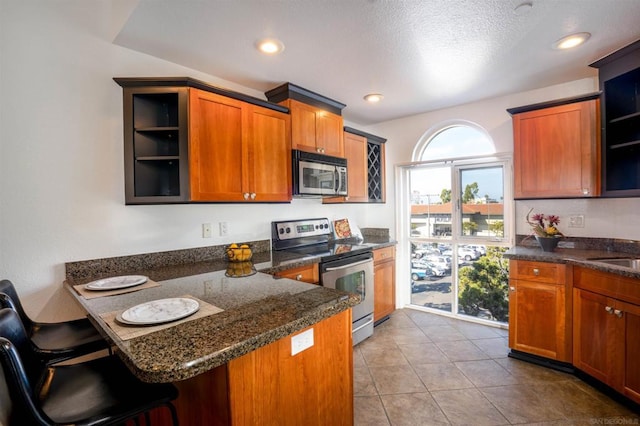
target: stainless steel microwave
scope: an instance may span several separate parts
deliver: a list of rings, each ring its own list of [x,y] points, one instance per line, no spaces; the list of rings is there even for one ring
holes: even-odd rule
[[[346,196],[348,184],[347,179],[347,159],[297,150],[292,150],[293,168],[293,196],[303,197]]]

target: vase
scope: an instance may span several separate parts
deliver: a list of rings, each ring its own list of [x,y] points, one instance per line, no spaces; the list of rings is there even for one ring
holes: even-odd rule
[[[553,252],[557,246],[561,238],[557,237],[547,237],[535,236],[536,239],[544,252]]]

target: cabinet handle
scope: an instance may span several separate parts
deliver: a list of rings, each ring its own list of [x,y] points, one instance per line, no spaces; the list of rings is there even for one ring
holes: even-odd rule
[[[256,193],[251,193],[250,196],[250,197],[253,201],[256,197]]]
[[[583,195],[588,195],[590,191],[589,190],[588,188],[583,188],[582,191]]]
[[[534,268],[533,270],[533,274],[536,276],[540,275],[539,274],[539,270],[538,268]]]
[[[317,149],[316,147],[316,151],[319,153],[322,153],[322,148],[318,147]]]
[[[619,318],[621,318],[623,316],[623,312],[620,310],[616,309],[612,312]]]
[[[610,314],[613,314],[614,311],[612,307],[610,306],[606,306],[605,309],[606,312]]]
[[[515,292],[516,290],[517,289],[513,286],[510,286],[509,288],[511,292]]]
[[[301,281],[303,277],[303,275],[302,274],[298,274],[297,276],[296,274],[296,279],[297,281]]]
[[[244,193],[243,196],[244,199],[247,200],[249,199],[249,193]]]

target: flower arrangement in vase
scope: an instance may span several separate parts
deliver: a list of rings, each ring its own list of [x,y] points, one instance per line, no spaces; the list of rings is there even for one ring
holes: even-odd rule
[[[550,252],[555,250],[560,239],[564,235],[558,228],[558,224],[561,222],[559,216],[553,215],[545,215],[541,213],[535,214],[531,217],[532,208],[527,214],[526,218],[527,222],[532,228],[532,233],[544,251]]]

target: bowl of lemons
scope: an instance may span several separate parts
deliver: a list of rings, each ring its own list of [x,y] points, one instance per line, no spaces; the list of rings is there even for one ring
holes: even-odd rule
[[[226,247],[226,251],[227,257],[230,262],[246,262],[251,260],[252,256],[252,252],[251,247],[247,244],[239,244],[233,243]]]

